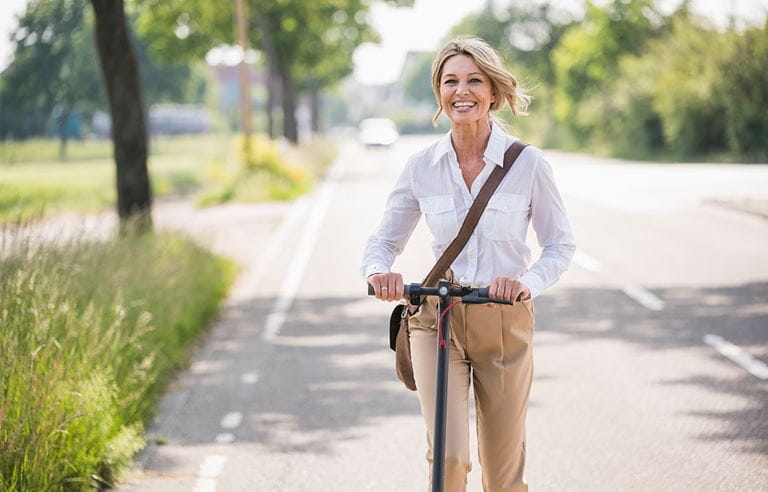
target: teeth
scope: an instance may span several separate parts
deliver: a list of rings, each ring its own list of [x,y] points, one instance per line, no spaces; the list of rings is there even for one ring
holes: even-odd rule
[[[471,102],[467,102],[465,103],[454,103],[453,106],[458,108],[465,107],[472,107],[476,104]]]

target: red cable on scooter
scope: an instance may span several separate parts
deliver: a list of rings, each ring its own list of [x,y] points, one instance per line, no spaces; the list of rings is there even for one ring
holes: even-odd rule
[[[445,350],[446,346],[445,340],[442,332],[442,321],[447,312],[456,305],[462,302],[461,297],[457,300],[450,304],[441,314],[438,320],[437,326],[438,328],[438,336],[440,340],[440,348]]]

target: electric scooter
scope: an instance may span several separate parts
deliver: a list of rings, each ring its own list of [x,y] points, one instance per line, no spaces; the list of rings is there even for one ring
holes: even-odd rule
[[[511,302],[489,297],[489,288],[456,287],[445,281],[438,283],[437,287],[423,287],[418,283],[412,283],[404,286],[404,294],[410,298],[411,305],[420,305],[422,296],[439,296],[438,336],[436,345],[437,355],[436,388],[436,397],[433,441],[432,492],[443,492],[444,488],[445,464],[445,443],[448,376],[448,348],[451,336],[450,327],[450,309],[458,303],[473,304],[481,304],[490,302],[502,304],[514,304]],[[373,286],[368,283],[368,295],[375,295]],[[451,302],[452,297],[458,297],[461,299]],[[522,294],[517,299],[521,300]]]

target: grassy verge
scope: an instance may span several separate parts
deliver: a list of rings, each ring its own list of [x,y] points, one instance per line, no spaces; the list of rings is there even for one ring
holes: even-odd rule
[[[148,164],[155,196],[195,194],[199,204],[214,204],[231,200],[252,201],[290,199],[307,191],[335,156],[335,147],[327,141],[319,140],[300,146],[279,145],[261,136],[254,136],[251,158],[242,159],[242,142],[233,136],[210,134],[206,135],[154,138],[150,144],[151,153]],[[112,206],[115,202],[115,170],[111,155],[111,143],[107,141],[70,141],[68,160],[58,161],[58,143],[48,138],[21,142],[0,142],[0,223],[19,220],[27,220],[64,211],[93,212]]]
[[[227,291],[235,272],[231,263],[178,236],[165,234],[118,238],[103,242],[73,241],[65,244],[38,246],[10,239],[10,233],[0,234],[0,445],[0,491],[50,490],[91,490],[110,483],[143,444],[143,424],[151,417],[154,406],[173,371],[187,362],[191,348]]]

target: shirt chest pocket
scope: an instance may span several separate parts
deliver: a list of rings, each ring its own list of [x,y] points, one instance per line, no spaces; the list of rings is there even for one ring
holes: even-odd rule
[[[458,220],[456,214],[454,199],[453,195],[437,195],[418,199],[421,211],[424,215],[428,226],[433,236],[436,243],[443,244],[450,242],[458,232]]]
[[[490,199],[481,219],[481,230],[484,236],[492,240],[508,241],[519,235],[524,236],[529,222],[530,199],[527,195],[507,193],[495,193]]]

